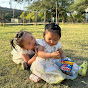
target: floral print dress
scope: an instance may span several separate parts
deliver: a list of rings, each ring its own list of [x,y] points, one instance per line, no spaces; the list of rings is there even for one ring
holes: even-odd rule
[[[61,59],[49,58],[51,59],[45,59],[38,56],[37,55],[36,61],[33,62],[31,66],[31,69],[32,73],[33,73],[38,76],[42,79],[48,83],[53,84],[57,83],[61,83],[64,79],[75,79],[77,77],[78,73],[78,72],[80,68],[75,62],[72,69],[73,76],[70,76],[63,73],[59,68],[59,67],[61,64]],[[54,46],[50,46],[46,43],[44,39],[41,39],[37,41],[38,43],[39,44],[44,47],[44,51],[49,53],[57,51],[60,47],[61,49],[61,43],[59,42],[55,45]],[[71,60],[72,59],[66,58],[63,59],[67,59]]]

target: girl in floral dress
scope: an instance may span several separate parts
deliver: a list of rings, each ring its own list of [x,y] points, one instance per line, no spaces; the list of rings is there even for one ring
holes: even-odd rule
[[[76,78],[78,74],[78,72],[81,76],[83,71],[84,73],[85,75],[87,70],[87,67],[87,63],[85,60],[85,64],[84,68],[82,69],[80,69],[82,68],[75,63],[73,65],[71,71],[72,76],[70,75],[65,74],[63,71],[61,71],[60,67],[62,63],[61,64],[61,60],[65,60],[72,61],[72,60],[65,56],[61,47],[61,43],[59,41],[61,37],[61,29],[58,25],[54,23],[49,23],[51,24],[47,24],[45,27],[44,36],[43,35],[44,39],[40,39],[40,41],[38,41],[38,45],[39,43],[40,45],[38,48],[38,56],[37,56],[35,61],[32,63],[31,67],[31,71],[36,75],[48,83],[53,84],[57,83],[61,83],[64,79],[72,79],[72,80]],[[86,69],[85,71],[82,70],[85,69]],[[80,72],[79,72],[80,70],[82,71]]]

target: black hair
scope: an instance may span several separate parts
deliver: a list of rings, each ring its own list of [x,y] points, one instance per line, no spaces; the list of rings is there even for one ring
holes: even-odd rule
[[[18,32],[15,36],[15,38],[10,40],[11,47],[12,46],[15,50],[15,45],[17,45],[21,47],[22,49],[24,47],[22,43],[23,43],[23,36],[26,36],[24,35],[28,33],[31,34],[31,33],[26,31],[20,30],[20,32]]]
[[[44,36],[47,30],[48,31],[58,34],[61,39],[61,29],[58,25],[54,23],[49,23],[51,24],[46,24],[45,27]]]

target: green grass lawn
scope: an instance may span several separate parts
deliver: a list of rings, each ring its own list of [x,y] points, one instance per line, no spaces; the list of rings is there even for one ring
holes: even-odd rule
[[[44,25],[40,25],[34,26],[36,25],[32,25],[28,26],[12,26],[0,27],[0,88],[88,88],[88,71],[86,77],[83,77],[79,76],[74,80],[65,80],[60,84],[51,85],[42,80],[40,82],[36,83],[35,83],[29,79],[29,75],[32,73],[28,70],[22,70],[20,65],[16,65],[12,60],[11,49],[12,51],[12,49],[9,42],[10,39],[14,38],[15,34],[20,30],[25,30],[31,32],[37,39],[43,38]],[[66,56],[70,58],[75,61],[78,65],[81,65],[84,60],[87,60],[88,62],[88,24],[60,24],[60,26],[62,29],[62,36],[60,40],[63,49]]]

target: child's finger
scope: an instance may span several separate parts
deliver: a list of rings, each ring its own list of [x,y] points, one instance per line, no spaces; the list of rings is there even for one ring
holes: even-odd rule
[[[60,56],[55,57],[58,59],[60,59]]]
[[[59,54],[59,51],[57,51],[55,52]]]
[[[60,56],[60,54],[58,53],[55,55]]]

